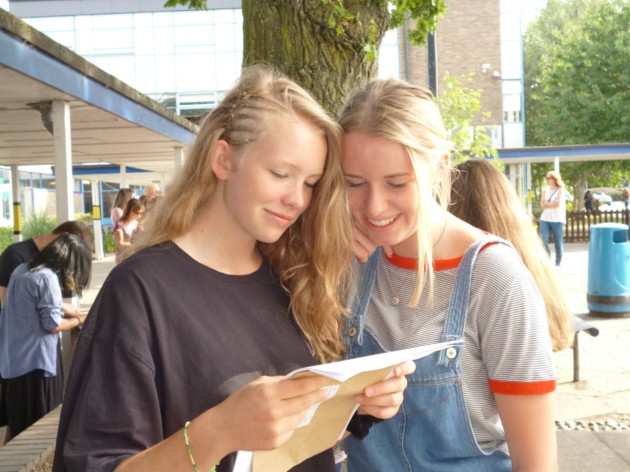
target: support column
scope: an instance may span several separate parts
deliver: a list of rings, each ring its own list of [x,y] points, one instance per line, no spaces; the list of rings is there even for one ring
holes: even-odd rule
[[[23,240],[22,229],[22,212],[19,187],[19,167],[16,165],[11,165],[11,174],[12,196],[13,204],[14,238],[14,242],[19,242]]]
[[[104,260],[104,246],[103,241],[102,220],[100,186],[100,181],[96,180],[91,180],[93,210],[93,226],[94,238],[95,258],[98,260]]]
[[[526,177],[527,195],[527,208],[530,215],[533,215],[532,201],[534,196],[532,188],[532,173],[531,164],[529,161],[526,165],[526,174],[525,179]]]
[[[121,163],[120,168],[120,188],[126,188],[128,187],[127,182],[127,176],[126,165]]]
[[[73,194],[71,132],[70,108],[67,102],[60,100],[55,100],[52,102],[53,124],[53,130],[55,158],[56,207],[57,220],[58,224],[74,219],[74,207]]]
[[[183,166],[184,162],[184,156],[183,147],[175,147],[173,148],[174,152],[174,157],[175,169],[178,170]]]

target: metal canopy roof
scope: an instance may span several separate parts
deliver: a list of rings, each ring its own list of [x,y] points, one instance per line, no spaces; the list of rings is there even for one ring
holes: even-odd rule
[[[616,144],[578,145],[573,145],[542,147],[535,147],[504,149],[498,149],[499,157],[507,164],[555,162],[556,157],[560,163],[588,161],[615,160],[630,159],[630,144],[626,143]]]
[[[53,165],[55,160],[54,139],[45,127],[46,109],[53,100],[63,100],[69,104],[70,112],[73,166],[82,163],[124,165],[149,171],[147,173],[127,173],[127,182],[143,185],[152,180],[168,180],[174,169],[177,155],[186,154],[196,135],[197,126],[130,87],[44,35],[4,10],[0,9],[0,165]],[[118,176],[107,179],[103,174],[95,173],[81,178],[118,181]]]

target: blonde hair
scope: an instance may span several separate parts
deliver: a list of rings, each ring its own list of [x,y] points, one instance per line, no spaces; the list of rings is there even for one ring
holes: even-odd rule
[[[450,153],[451,145],[438,108],[431,92],[427,89],[394,79],[372,80],[362,89],[354,93],[342,111],[338,121],[346,133],[354,131],[388,139],[401,144],[406,149],[412,164],[419,189],[418,214],[418,268],[416,286],[408,306],[416,306],[419,300],[426,280],[429,288],[429,301],[432,297],[434,276],[433,267],[433,249],[431,237],[431,222],[422,216],[431,214],[430,207],[437,200],[441,205],[445,218],[450,194],[450,170],[448,161],[443,158]],[[419,172],[424,161],[433,172]],[[431,193],[421,191],[428,186]]]
[[[299,117],[308,121],[326,137],[328,147],[323,177],[316,185],[310,205],[292,226],[286,230],[278,241],[268,244],[258,243],[259,248],[269,261],[281,284],[290,296],[293,315],[318,360],[322,362],[339,359],[344,351],[340,328],[345,314],[340,286],[350,262],[352,247],[351,229],[340,156],[342,134],[338,125],[307,92],[293,81],[267,66],[257,65],[243,70],[239,81],[216,109],[205,118],[196,141],[184,166],[167,188],[160,202],[146,220],[145,231],[137,245],[136,250],[181,236],[189,230],[198,213],[214,196],[217,185],[217,179],[211,168],[211,157],[218,140],[223,140],[236,150],[255,144],[268,131],[270,119],[279,116]]]
[[[574,332],[568,306],[541,240],[532,223],[531,219],[508,180],[502,172],[487,161],[480,159],[472,159],[456,166],[452,186],[450,213],[478,228],[503,238],[512,243],[535,280],[544,300],[553,350],[558,351],[568,348],[571,344]]]
[[[551,177],[555,182],[558,187],[564,188],[566,186],[561,178],[560,174],[554,171],[549,171],[547,172],[546,172],[545,176],[551,176]]]

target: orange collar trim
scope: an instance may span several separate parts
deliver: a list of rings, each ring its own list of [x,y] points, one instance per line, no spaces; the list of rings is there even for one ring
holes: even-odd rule
[[[391,257],[384,254],[387,260],[392,264],[400,268],[417,271],[417,258],[410,258],[401,256],[394,254]],[[434,260],[433,264],[433,268],[435,271],[446,270],[457,268],[463,259],[463,255],[457,257],[438,260]],[[483,251],[488,247],[499,243],[489,243],[480,250]]]
[[[385,256],[390,263],[398,267],[409,270],[417,270],[417,258],[409,258],[393,254],[391,257],[386,255]],[[434,270],[446,270],[456,268],[458,267],[464,255],[453,258],[436,260],[433,263]]]

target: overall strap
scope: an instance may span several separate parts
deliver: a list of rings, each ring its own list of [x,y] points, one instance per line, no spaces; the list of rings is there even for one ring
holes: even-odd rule
[[[378,261],[382,250],[379,246],[366,263],[365,273],[352,309],[351,315],[354,322],[358,321],[358,330],[357,341],[359,345],[362,345],[363,339],[363,333],[367,309],[371,296],[376,277]]]
[[[498,243],[505,244],[512,247],[510,243],[494,235],[486,235],[472,244],[465,253],[459,265],[452,291],[448,310],[445,322],[442,341],[449,341],[463,338],[469,303],[473,268],[479,253],[484,247],[491,243]],[[446,350],[441,350],[440,357],[438,363],[446,365],[450,361],[446,356]]]

